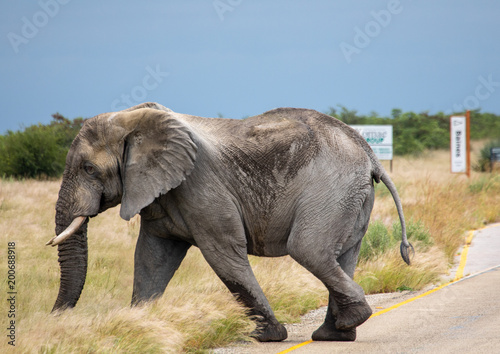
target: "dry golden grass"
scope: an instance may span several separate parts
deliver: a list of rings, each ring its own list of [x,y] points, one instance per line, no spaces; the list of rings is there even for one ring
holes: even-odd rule
[[[16,351],[26,353],[71,353],[192,352],[226,344],[232,341],[246,339],[255,325],[245,317],[245,311],[233,298],[203,259],[198,249],[192,248],[161,299],[142,308],[130,308],[133,274],[133,254],[139,226],[137,217],[129,222],[120,220],[117,207],[91,220],[89,227],[89,264],[87,281],[77,308],[57,316],[49,314],[58,292],[59,274],[56,249],[43,246],[54,234],[54,208],[60,181],[18,181],[0,180],[0,202],[1,268],[6,276],[6,242],[16,242],[17,267],[16,280],[17,291],[16,316]],[[435,243],[429,248],[415,243],[417,253],[410,268],[403,263],[395,247],[375,259],[360,263],[355,277],[367,292],[393,291],[399,287],[418,289],[439,280],[439,276],[446,272],[450,261],[463,241],[464,231],[500,219],[500,178],[496,175],[480,175],[474,172],[470,181],[464,176],[450,175],[448,152],[433,152],[419,158],[397,158],[394,162],[393,178],[400,191],[407,220],[422,221]],[[250,257],[255,273],[280,321],[293,322],[306,311],[327,303],[327,293],[322,284],[289,257],[270,259]],[[380,220],[389,227],[398,218],[391,196],[377,187],[377,198],[372,220]],[[0,352],[8,352],[13,349],[2,334]],[[0,292],[7,294],[7,281],[2,281]]]

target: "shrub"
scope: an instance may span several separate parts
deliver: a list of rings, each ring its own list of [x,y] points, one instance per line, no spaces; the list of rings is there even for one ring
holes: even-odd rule
[[[5,176],[10,176],[18,178],[31,178],[44,176],[51,177],[59,176],[63,172],[65,157],[67,151],[59,145],[57,136],[53,130],[43,126],[39,125],[27,128],[22,132],[9,132],[0,139],[0,175]]]
[[[59,177],[62,173],[64,169],[66,155],[73,140],[83,123],[83,119],[78,118],[71,121],[57,113],[53,115],[54,121],[49,125],[34,125],[17,132],[8,131],[6,135],[0,137],[0,177],[29,178],[52,177]]]
[[[376,221],[370,224],[362,242],[359,255],[359,261],[366,261],[375,259],[379,256],[386,252],[401,241],[401,226],[399,220],[393,223],[393,225],[391,233],[381,221]],[[434,244],[429,231],[420,220],[416,223],[411,220],[406,224],[408,241],[415,243],[415,246],[425,250]]]
[[[477,139],[494,138],[500,136],[500,116],[490,113],[481,113],[477,110],[478,111],[471,111],[471,125],[470,129],[471,139]]]
[[[372,259],[383,253],[393,245],[394,243],[385,225],[380,221],[375,221],[369,225],[368,229],[362,241],[361,247],[359,255],[359,260],[367,260]]]
[[[425,249],[433,245],[433,241],[430,232],[420,220],[415,223],[411,219],[406,225],[407,233],[407,237],[410,242],[417,242],[419,246]],[[401,229],[401,225],[399,221],[395,222],[394,221],[392,235],[395,240],[400,240],[402,233]]]

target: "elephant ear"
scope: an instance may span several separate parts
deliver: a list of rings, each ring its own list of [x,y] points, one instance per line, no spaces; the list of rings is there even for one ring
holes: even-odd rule
[[[178,187],[193,170],[196,157],[197,147],[192,137],[192,133],[187,125],[174,117],[173,112],[163,111],[147,108],[126,112],[121,112],[112,119],[113,123],[123,128],[127,133],[124,139],[124,150],[122,168],[123,193],[122,197],[120,215],[123,219],[128,220],[154,201],[154,199],[174,188]]]

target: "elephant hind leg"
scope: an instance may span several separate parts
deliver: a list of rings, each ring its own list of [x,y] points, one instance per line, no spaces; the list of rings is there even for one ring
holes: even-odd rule
[[[373,193],[369,193],[357,207],[344,212],[337,207],[324,208],[328,213],[317,210],[317,214],[308,210],[308,215],[314,215],[315,220],[309,219],[308,223],[297,223],[292,230],[288,244],[288,249],[291,256],[323,282],[329,291],[329,303],[327,316],[324,323],[315,333],[313,339],[318,340],[347,340],[351,341],[355,339],[355,328],[367,320],[371,316],[372,311],[365,298],[363,289],[352,280],[362,238],[366,230],[373,203]]]
[[[333,301],[330,301],[329,310],[335,319],[335,329],[343,331],[350,330],[360,325],[368,319],[372,312],[370,307],[366,302],[363,289],[350,278],[341,267],[333,255],[319,250],[310,250],[306,248],[292,249],[289,251],[291,256],[325,284]],[[328,322],[326,325],[331,326]]]
[[[334,298],[333,294],[330,294],[327,312],[324,322],[312,335],[312,339],[316,341],[354,341],[356,338],[356,328],[352,328],[347,330],[340,330],[336,328],[337,316],[339,310]],[[357,260],[357,256],[361,245],[361,240],[357,244],[341,256],[338,259],[339,264],[344,271],[352,278]]]
[[[339,308],[336,308],[334,297],[330,295],[329,298],[329,303],[326,316],[324,322],[317,330],[313,332],[312,337],[313,341],[355,341],[356,337],[356,328],[352,328],[347,330],[341,330],[337,329],[335,325],[337,318],[334,312],[337,313]]]

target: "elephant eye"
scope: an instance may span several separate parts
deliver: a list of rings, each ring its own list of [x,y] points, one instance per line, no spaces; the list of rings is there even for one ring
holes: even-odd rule
[[[96,171],[96,169],[92,164],[88,163],[84,165],[84,169],[86,173],[90,175],[94,175]]]

